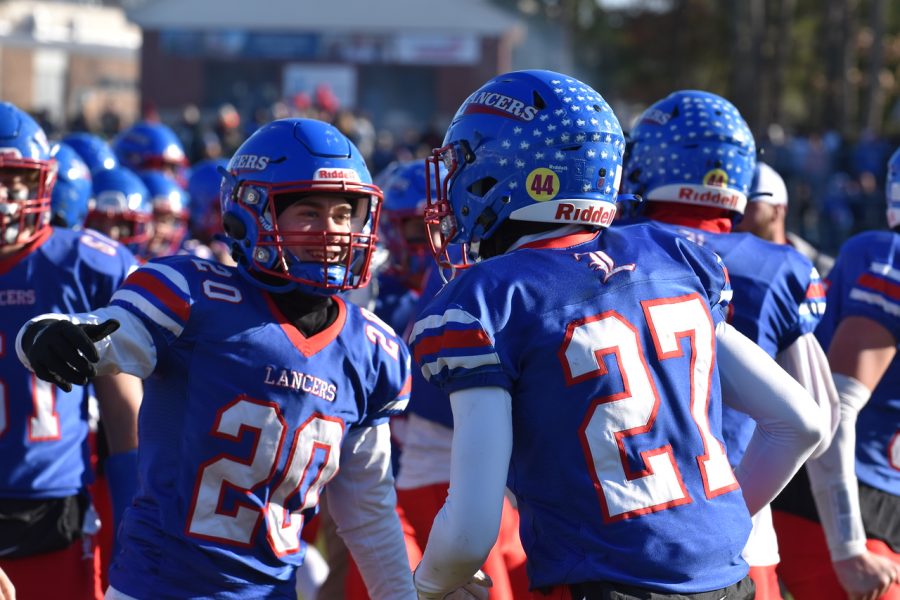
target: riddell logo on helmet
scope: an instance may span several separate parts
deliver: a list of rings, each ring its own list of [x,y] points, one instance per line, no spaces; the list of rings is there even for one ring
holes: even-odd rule
[[[731,193],[723,191],[711,191],[699,192],[690,188],[680,187],[678,198],[687,202],[721,207],[731,209],[737,209],[741,203],[741,196],[736,193]]]
[[[609,208],[597,208],[593,206],[582,208],[577,207],[573,204],[565,202],[560,202],[555,213],[555,221],[567,222],[588,223],[607,226],[612,223],[616,213],[615,207],[611,205]]]
[[[356,171],[352,169],[332,168],[325,168],[316,170],[313,179],[316,180],[341,180],[360,181],[360,177]]]
[[[527,105],[523,102],[508,96],[488,91],[483,91],[472,95],[466,105],[464,114],[479,113],[489,113],[515,117],[523,121],[532,121],[538,111],[537,107]]]

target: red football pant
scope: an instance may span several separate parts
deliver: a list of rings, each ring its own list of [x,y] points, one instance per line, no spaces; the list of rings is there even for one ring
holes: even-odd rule
[[[519,522],[518,513],[507,498],[504,503],[498,540],[487,558],[482,570],[491,577],[493,584],[489,591],[489,600],[514,600],[530,597],[525,566],[526,557],[519,536]],[[398,501],[397,511],[402,525],[411,569],[415,568],[421,560],[434,519],[446,500],[449,483],[440,483],[424,487],[397,491]],[[346,599],[351,600],[368,600],[363,581],[355,565],[351,565],[347,580]]]
[[[44,600],[48,598],[64,598],[68,600],[101,600],[103,596],[96,573],[99,566],[99,555],[90,548],[85,552],[84,543],[92,544],[90,540],[83,538],[74,542],[67,548],[53,552],[21,558],[0,559],[0,566],[6,573],[15,587],[17,600]]]
[[[840,584],[832,565],[824,532],[820,524],[808,520],[782,511],[773,510],[773,519],[778,537],[779,549],[781,561],[778,567],[778,574],[795,600],[846,600],[847,596]],[[869,539],[866,546],[870,552],[892,559],[896,563],[900,564],[900,555],[894,553],[884,542]],[[894,583],[886,594],[881,596],[879,600],[900,600],[900,585]]]

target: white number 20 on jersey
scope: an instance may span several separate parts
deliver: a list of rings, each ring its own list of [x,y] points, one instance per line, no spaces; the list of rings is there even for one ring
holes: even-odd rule
[[[569,385],[609,374],[603,357],[613,354],[624,384],[623,391],[613,395],[595,398],[580,432],[587,459],[597,486],[604,520],[615,521],[692,502],[684,483],[671,443],[641,453],[643,467],[637,471],[630,468],[623,444],[625,438],[649,432],[654,425],[661,402],[636,327],[614,309],[604,313],[569,323],[561,357]],[[661,361],[682,358],[689,370],[685,375],[690,377],[690,413],[703,444],[704,454],[696,457],[696,463],[681,468],[699,468],[707,497],[712,498],[738,487],[723,446],[711,433],[708,414],[715,349],[714,327],[706,305],[698,294],[641,302],[644,316],[654,341],[656,357]],[[681,348],[681,339],[690,338],[691,355],[687,361]]]
[[[187,532],[195,537],[249,547],[262,520],[266,520],[269,544],[277,557],[293,553],[300,549],[299,535],[303,524],[302,511],[317,505],[320,490],[337,472],[339,461],[339,449],[343,434],[343,421],[315,414],[290,433],[277,404],[241,396],[222,410],[214,426],[213,436],[238,441],[244,433],[251,432],[255,435],[255,445],[248,459],[222,455],[202,465],[188,518]],[[236,502],[230,510],[223,509],[222,502],[226,486],[247,495],[247,500]],[[278,466],[277,462],[285,443],[289,444],[290,453],[277,481],[273,481]],[[261,506],[252,492],[263,484],[271,487],[266,504]],[[290,511],[285,506],[299,495],[300,503],[297,509]],[[316,471],[309,470],[317,463]]]

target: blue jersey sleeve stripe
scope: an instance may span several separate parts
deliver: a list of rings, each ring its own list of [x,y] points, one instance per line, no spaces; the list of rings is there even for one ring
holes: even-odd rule
[[[136,314],[145,321],[168,331],[175,337],[181,336],[185,323],[176,319],[165,312],[163,305],[153,298],[129,289],[123,288],[114,293],[111,303],[122,307]]]
[[[188,299],[166,284],[166,280],[157,276],[153,272],[141,269],[129,276],[123,285],[123,289],[128,289],[154,300],[155,303],[165,308],[167,312],[173,315],[179,320],[183,322],[188,320],[190,312],[190,304]]]
[[[886,313],[894,317],[900,317],[900,304],[893,302],[884,296],[858,287],[851,290],[849,298],[853,300],[878,307]]]
[[[190,297],[190,289],[186,279],[179,271],[169,266],[151,261],[142,266],[141,270],[147,272],[151,272],[166,284],[182,298],[187,301]]]
[[[432,377],[438,375],[442,370],[447,369],[448,371],[471,370],[487,366],[500,364],[500,358],[495,352],[477,355],[469,354],[458,356],[438,356],[436,359],[422,362],[422,372],[424,377],[430,381]]]
[[[428,316],[416,322],[410,334],[409,341],[410,345],[415,344],[418,336],[427,330],[445,327],[449,323],[465,325],[475,323],[477,323],[477,319],[466,311],[458,309],[449,309],[442,314]]]

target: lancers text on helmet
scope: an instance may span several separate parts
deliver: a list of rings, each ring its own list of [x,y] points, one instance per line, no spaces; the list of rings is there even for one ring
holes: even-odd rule
[[[262,156],[245,154],[234,157],[231,168],[237,170],[265,170],[267,167],[271,159],[267,156]]]
[[[615,206],[603,207],[590,206],[586,208],[581,208],[577,207],[573,204],[565,202],[560,202],[557,208],[554,220],[564,222],[587,223],[604,226],[608,226],[613,222],[616,212]]]
[[[465,109],[465,113],[489,112],[498,114],[506,113],[523,121],[532,121],[538,111],[537,107],[527,105],[521,101],[505,95],[487,91],[483,91],[477,93],[470,97]],[[485,110],[485,108],[491,109],[493,110]]]

